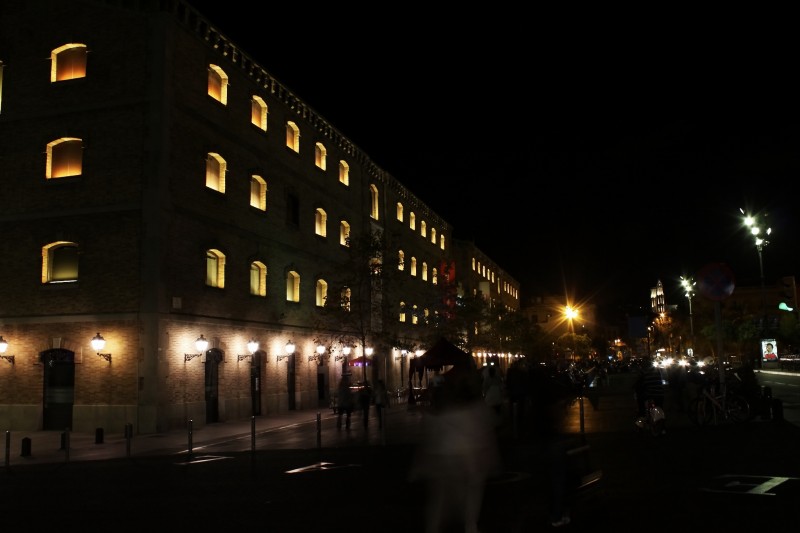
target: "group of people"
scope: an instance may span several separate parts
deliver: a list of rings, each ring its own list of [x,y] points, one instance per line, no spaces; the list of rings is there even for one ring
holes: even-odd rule
[[[384,422],[384,409],[388,407],[388,395],[384,380],[378,379],[374,388],[370,385],[369,381],[365,381],[356,387],[351,380],[351,375],[346,373],[342,377],[337,388],[336,398],[337,428],[342,429],[343,422],[346,429],[351,429],[351,416],[357,405],[362,414],[363,427],[367,428],[369,424],[370,412],[370,407],[374,402],[379,428],[383,428]]]

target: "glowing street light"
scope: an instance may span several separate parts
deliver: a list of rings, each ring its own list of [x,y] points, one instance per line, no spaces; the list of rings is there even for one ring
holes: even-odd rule
[[[691,339],[693,345],[694,337],[693,323],[692,304],[692,298],[694,294],[694,288],[697,282],[690,278],[685,278],[682,276],[680,277],[681,285],[685,292],[685,296],[687,297],[689,306],[690,330]]]
[[[758,255],[759,261],[762,302],[762,312],[761,329],[764,330],[766,326],[766,299],[764,273],[763,262],[763,257],[762,253],[763,249],[770,242],[765,238],[771,234],[771,228],[768,227],[765,229],[758,224],[756,217],[746,214],[744,209],[740,208],[740,212],[744,215],[744,224],[753,236]]]

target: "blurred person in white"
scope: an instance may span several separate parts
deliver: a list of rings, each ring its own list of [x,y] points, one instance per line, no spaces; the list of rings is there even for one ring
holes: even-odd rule
[[[482,379],[480,371],[473,365],[455,366],[444,374],[441,392],[423,417],[423,440],[418,446],[409,477],[412,481],[421,480],[426,483],[425,520],[424,533],[442,533],[456,527],[467,533],[479,533],[478,524],[482,508],[485,489],[489,478],[500,473],[501,460],[494,425],[494,412],[484,403],[482,392]]]

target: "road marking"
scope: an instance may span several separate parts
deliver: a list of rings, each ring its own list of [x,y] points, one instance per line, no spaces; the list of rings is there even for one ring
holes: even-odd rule
[[[788,477],[768,476],[742,475],[730,474],[717,477],[713,479],[720,482],[719,487],[713,488],[706,488],[700,489],[707,492],[745,494],[773,496],[779,495],[773,490],[788,482],[800,480],[800,478]]]

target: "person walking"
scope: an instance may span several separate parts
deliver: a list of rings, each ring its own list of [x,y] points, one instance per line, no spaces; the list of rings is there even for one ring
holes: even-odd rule
[[[343,420],[344,417],[347,430],[350,428],[352,412],[354,408],[354,396],[351,387],[350,374],[343,374],[341,379],[337,388],[337,429],[341,429]]]
[[[487,405],[492,409],[495,414],[497,423],[501,417],[504,398],[504,386],[502,378],[498,372],[496,365],[490,364],[487,368],[486,373],[483,379],[482,389],[483,397]]]
[[[373,392],[376,414],[379,428],[383,429],[383,423],[384,409],[388,407],[389,401],[387,390],[383,379],[378,379]]]
[[[364,429],[368,427],[370,406],[372,399],[372,389],[368,381],[365,381],[358,394],[359,407],[362,413],[363,425]]]

